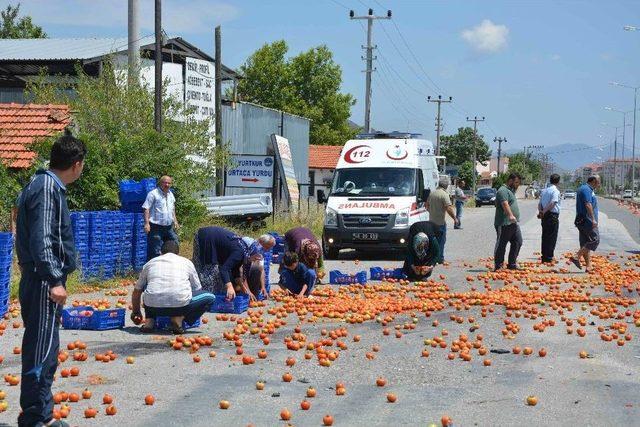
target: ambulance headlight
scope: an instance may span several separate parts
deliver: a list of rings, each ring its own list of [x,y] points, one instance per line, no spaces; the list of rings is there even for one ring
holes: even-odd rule
[[[327,226],[337,226],[337,212],[331,208],[327,208],[325,214],[325,218],[324,225]]]
[[[409,208],[405,208],[398,211],[395,218],[395,227],[407,227],[409,224]]]

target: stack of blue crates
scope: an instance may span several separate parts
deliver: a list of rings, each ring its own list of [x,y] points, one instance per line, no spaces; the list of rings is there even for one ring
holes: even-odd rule
[[[0,233],[0,316],[4,315],[8,310],[10,290],[11,274],[13,247],[13,235],[10,233]]]
[[[140,271],[146,262],[147,258],[147,235],[144,229],[144,218],[143,214],[137,214],[134,214],[133,229],[133,236],[132,259],[133,269],[136,271]]]
[[[108,279],[118,275],[126,275],[134,270],[139,271],[146,261],[146,238],[143,215],[117,211],[89,211],[71,213],[72,226],[79,264],[84,280],[96,278]]]
[[[82,268],[88,266],[90,250],[90,228],[89,228],[91,216],[91,212],[71,212],[71,221],[76,251],[78,256],[78,266]]]
[[[117,273],[121,275],[125,275],[129,273],[133,270],[133,231],[135,214],[131,213],[124,213],[122,212],[119,214],[118,229]]]
[[[142,213],[142,205],[144,202],[148,193],[156,187],[156,178],[144,178],[139,182],[132,180],[124,180],[119,182],[119,195],[121,206],[121,211],[133,213]]]

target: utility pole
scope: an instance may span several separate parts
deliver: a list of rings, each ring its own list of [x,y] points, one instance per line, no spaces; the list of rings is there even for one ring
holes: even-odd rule
[[[138,84],[138,77],[140,57],[140,47],[139,24],[139,0],[128,0],[128,85]]]
[[[614,169],[613,194],[617,194],[618,189],[617,188],[617,141],[618,127],[615,127],[614,148]]]
[[[494,143],[497,142],[498,144],[498,150],[497,167],[497,171],[498,175],[502,173],[500,168],[501,162],[501,154],[502,154],[501,150],[501,146],[503,142],[506,143],[508,139],[501,137],[498,137],[494,138]]]
[[[474,122],[474,133],[473,146],[472,169],[472,191],[475,196],[476,190],[476,180],[477,182],[476,174],[477,152],[476,148],[477,142],[477,123],[485,121],[485,117],[478,118],[476,115],[473,119],[466,118],[466,122]]]
[[[360,20],[367,19],[367,46],[362,46],[362,48],[366,50],[366,57],[361,59],[366,60],[366,81],[365,104],[364,133],[370,133],[371,93],[371,77],[373,70],[373,60],[377,58],[373,58],[373,51],[376,47],[372,45],[372,35],[373,21],[381,19],[391,19],[392,13],[389,9],[386,16],[375,16],[373,13],[373,9],[369,8],[367,16],[355,16],[355,13],[352,9],[349,14],[351,20]]]
[[[162,38],[161,15],[161,0],[155,0],[155,14],[154,18],[155,24],[155,84],[154,92],[155,94],[154,105],[154,120],[155,130],[160,133],[162,132],[162,57]]]
[[[222,79],[221,39],[221,27],[218,25],[215,29],[215,80],[214,84],[215,88],[214,92],[215,100],[215,110],[214,114],[215,126],[215,140],[216,148],[220,148],[223,142],[222,139],[222,128],[221,105],[222,97],[221,93]],[[216,195],[220,196],[224,196],[224,167],[221,159],[216,167]]]
[[[436,130],[436,155],[439,156],[440,154],[440,134],[442,129],[441,116],[441,103],[452,103],[452,97],[449,97],[448,100],[443,100],[440,94],[437,99],[431,99],[431,95],[427,97],[427,101],[437,103],[437,107]]]

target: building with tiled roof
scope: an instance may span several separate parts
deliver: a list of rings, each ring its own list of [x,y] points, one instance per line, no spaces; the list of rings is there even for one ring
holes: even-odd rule
[[[343,146],[309,145],[309,181],[310,185],[309,192],[310,195],[316,194],[316,189],[322,189],[326,191],[329,187],[333,178],[333,174],[342,150]]]
[[[71,122],[69,107],[65,105],[17,104],[12,103],[8,104],[0,104],[0,160],[7,166],[13,168],[27,168],[31,165],[36,155],[30,148],[33,143],[56,134],[64,130]]]

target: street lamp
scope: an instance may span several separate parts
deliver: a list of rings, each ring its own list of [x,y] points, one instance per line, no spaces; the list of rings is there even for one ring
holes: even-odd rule
[[[623,165],[625,161],[625,146],[626,128],[627,124],[626,123],[626,115],[631,112],[635,113],[635,109],[631,111],[625,111],[617,109],[610,107],[604,107],[604,109],[610,111],[619,113],[623,115],[623,124],[622,147],[622,152],[621,150]],[[626,189],[625,188],[626,180],[624,177],[621,177],[622,181],[622,190]]]
[[[609,127],[615,130],[614,136],[613,147],[614,151],[613,160],[613,180],[614,194],[617,189],[617,162],[618,164],[617,155],[617,140],[619,133],[618,129],[623,126],[615,126],[605,122],[601,122],[601,125],[604,126]],[[629,124],[625,126],[630,126]]]
[[[625,88],[629,89],[633,89],[634,93],[633,128],[632,157],[632,191],[635,192],[635,167],[636,159],[635,152],[636,130],[636,121],[637,99],[637,93],[640,86],[633,86],[622,84],[618,82],[610,82],[611,85]],[[637,27],[632,27],[634,32]]]

